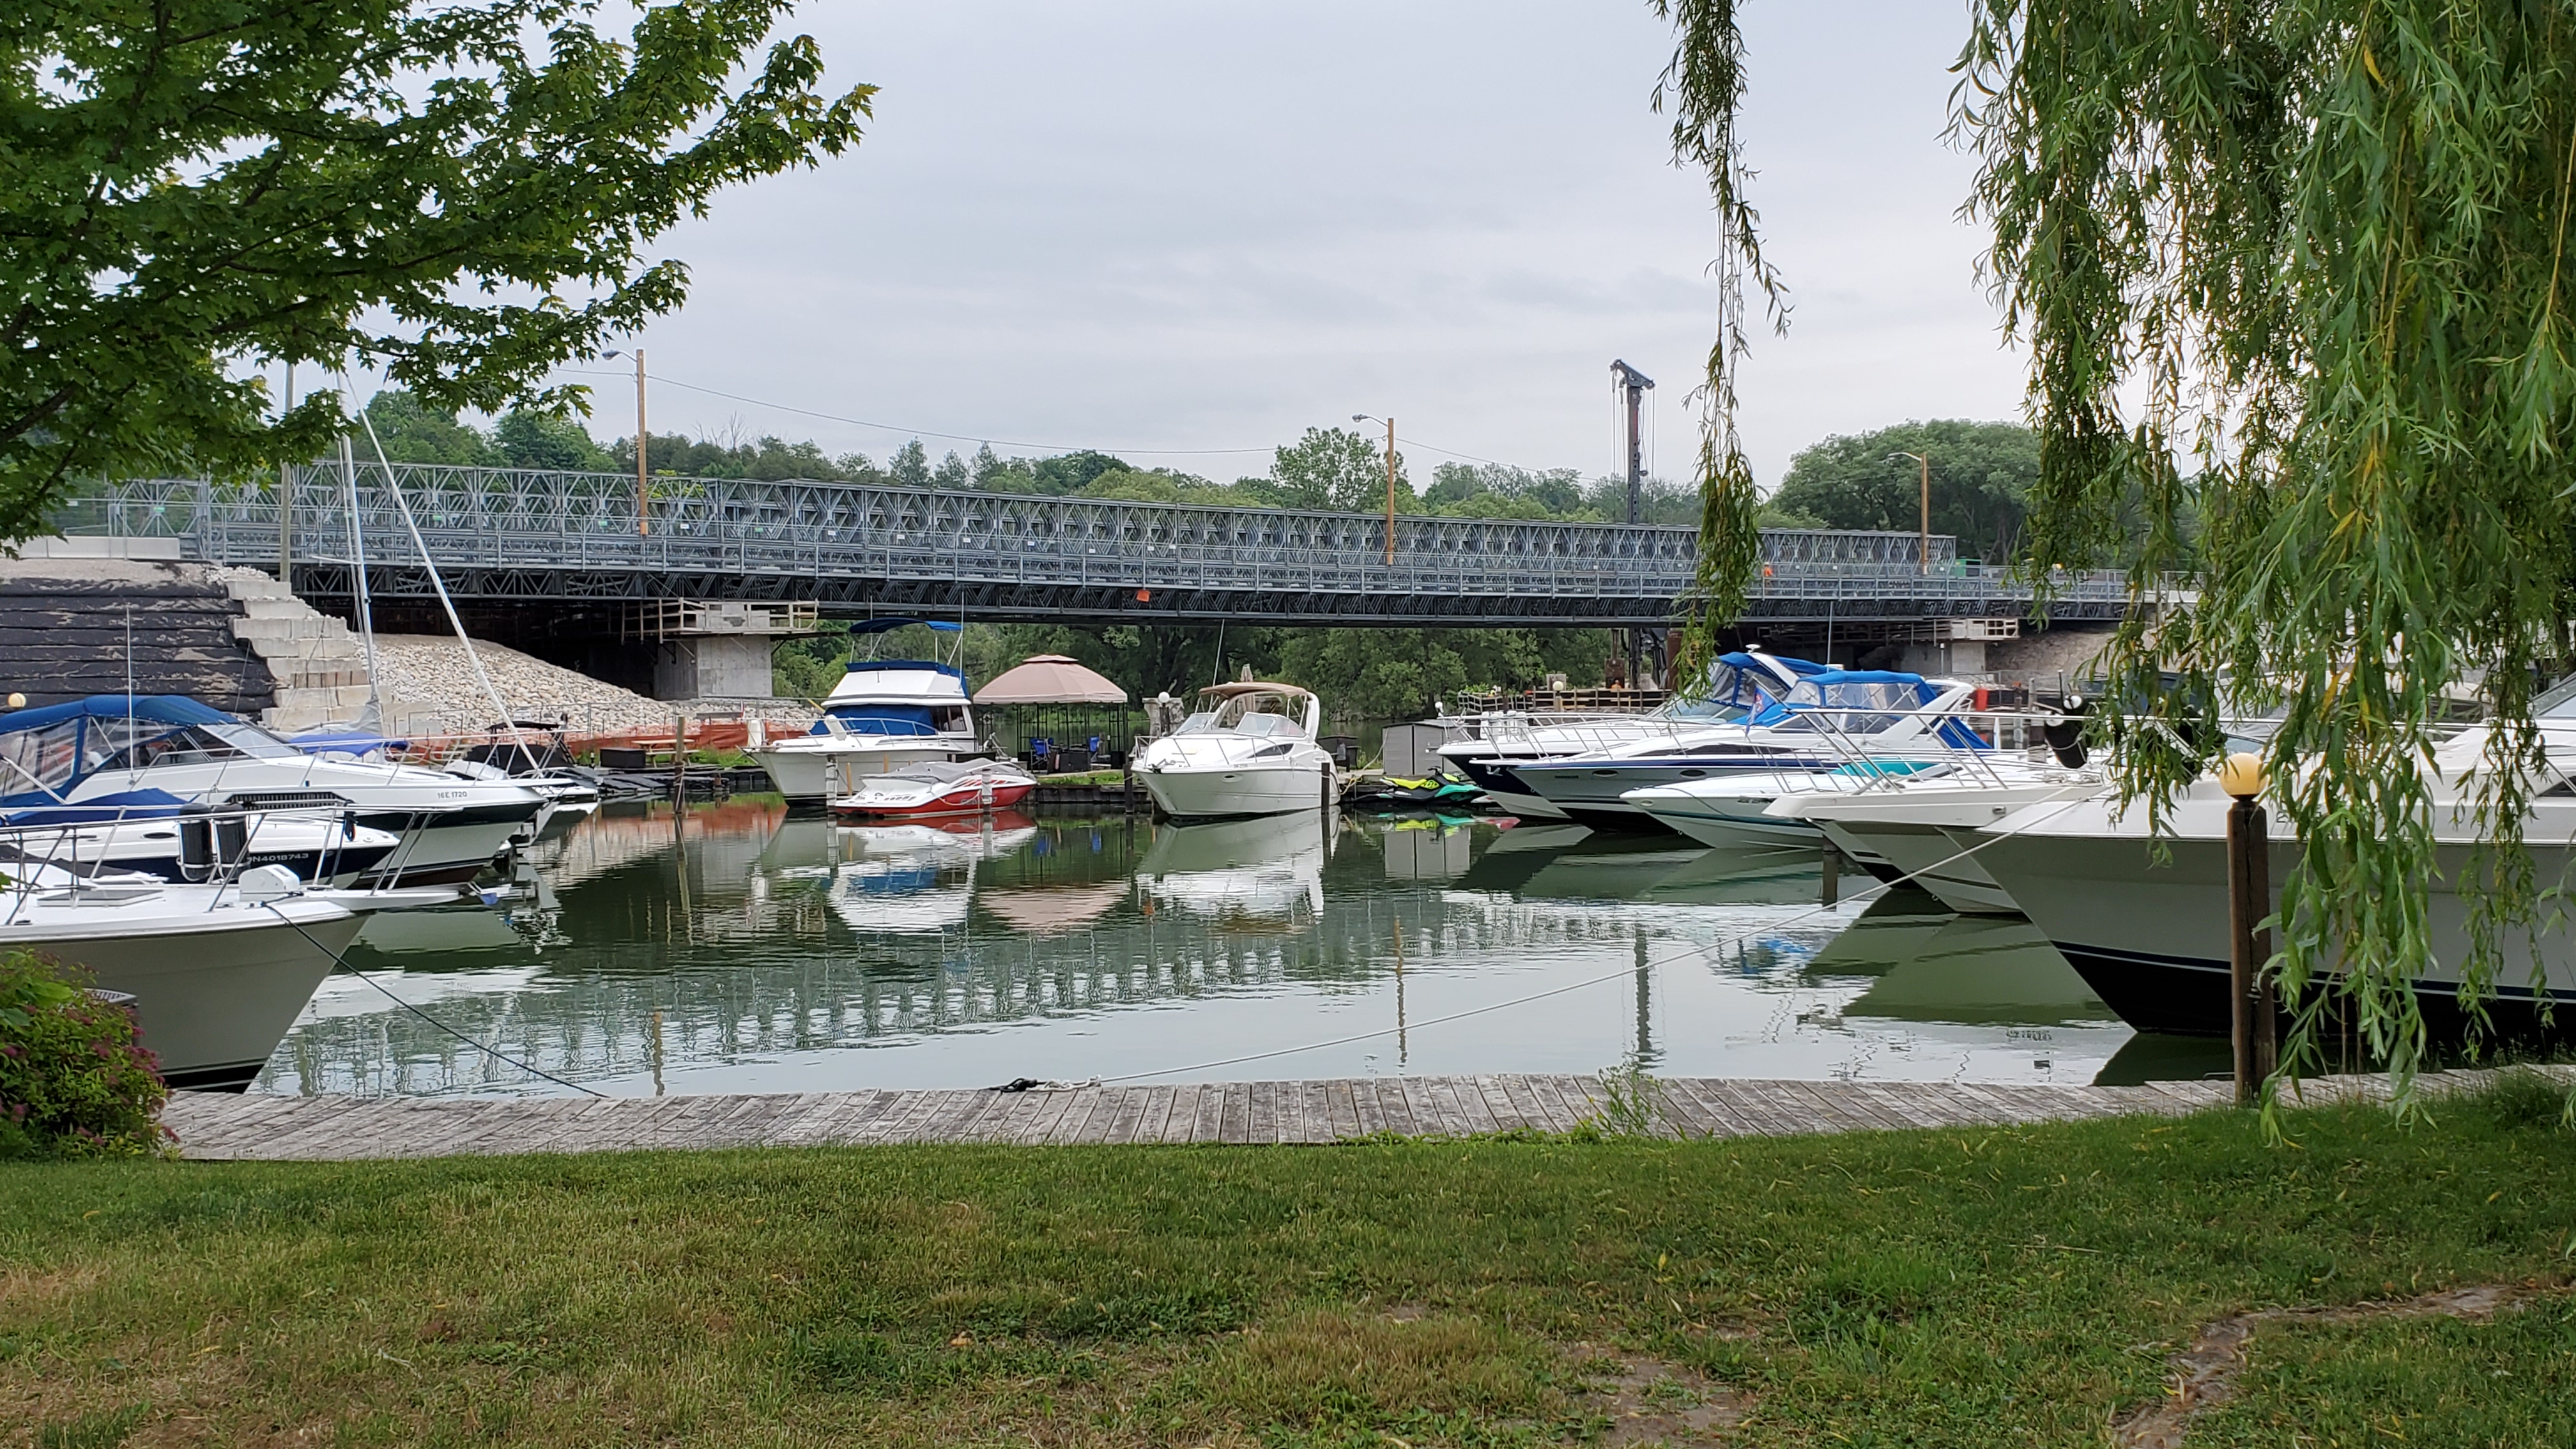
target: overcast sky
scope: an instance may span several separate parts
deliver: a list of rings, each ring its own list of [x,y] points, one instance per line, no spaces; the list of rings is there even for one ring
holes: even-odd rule
[[[1620,356],[1654,377],[1658,473],[1687,471],[1690,391],[1713,329],[1712,223],[1701,180],[1669,164],[1666,123],[1647,104],[1671,37],[1640,0],[951,0],[935,5],[811,0],[794,22],[820,39],[837,80],[882,86],[866,142],[824,166],[719,195],[713,217],[669,234],[657,249],[692,266],[692,301],[648,331],[654,431],[774,433],[880,457],[918,431],[934,454],[990,438],[1004,454],[1090,446],[1224,480],[1265,469],[1268,447],[1360,412],[1396,415],[1417,486],[1447,454],[1601,473],[1614,465],[1607,364]],[[1753,82],[1745,129],[1768,246],[1795,293],[1789,337],[1761,336],[1743,383],[1743,431],[1765,487],[1818,438],[1918,417],[2015,417],[2022,373],[1974,276],[1976,235],[1954,218],[1973,167],[1940,139],[1965,12],[1957,0],[1754,0],[1746,7]],[[631,433],[631,391],[602,381],[594,432]],[[681,383],[890,427],[862,427],[690,391]]]

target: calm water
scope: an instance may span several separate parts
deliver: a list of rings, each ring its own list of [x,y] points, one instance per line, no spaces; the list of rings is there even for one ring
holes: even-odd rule
[[[1676,839],[1628,840],[1561,827],[1315,816],[1180,827],[1121,817],[1012,816],[959,827],[837,827],[754,796],[674,814],[667,805],[615,807],[538,855],[551,899],[376,916],[350,960],[425,1016],[553,1074],[611,1094],[984,1086],[1015,1079],[1227,1080],[1411,1073],[1596,1071],[1632,1061],[1671,1075],[2083,1082],[2197,1075],[2225,1068],[2223,1045],[2133,1036],[2024,922],[1942,915],[1930,899],[1845,876],[1843,902],[1823,907],[1819,859],[1801,851],[1706,851]],[[335,975],[311,1003],[255,1090],[409,1095],[552,1094],[567,1090],[474,1050],[361,979]]]

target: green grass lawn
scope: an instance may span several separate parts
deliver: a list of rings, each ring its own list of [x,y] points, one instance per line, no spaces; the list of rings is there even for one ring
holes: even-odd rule
[[[2471,1283],[2563,1281],[2576,1228],[2576,1150],[2554,1089],[2523,1081],[2401,1131],[2375,1107],[2293,1113],[2290,1146],[2267,1146],[2245,1115],[1728,1143],[1495,1141],[1296,1148],[863,1148],[314,1165],[143,1163],[0,1167],[0,1443],[1391,1445],[1683,1442],[1797,1445],[2103,1444],[2114,1417],[2160,1397],[2170,1356],[2208,1320],[2255,1307],[2349,1304]],[[2236,1397],[2191,1425],[2190,1445],[2522,1445],[2576,1442],[2576,1300],[2545,1290],[2497,1317],[2268,1325],[2256,1331]]]

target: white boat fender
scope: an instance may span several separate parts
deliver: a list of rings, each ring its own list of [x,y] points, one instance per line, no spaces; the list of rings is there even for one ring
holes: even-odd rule
[[[235,884],[244,902],[257,903],[282,899],[304,894],[304,883],[293,871],[281,865],[265,864],[242,871]]]

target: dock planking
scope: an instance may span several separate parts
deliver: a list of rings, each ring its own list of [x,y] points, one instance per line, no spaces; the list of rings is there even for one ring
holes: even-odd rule
[[[185,1157],[207,1160],[339,1160],[751,1147],[959,1143],[1015,1145],[1322,1144],[1372,1137],[1467,1138],[1502,1132],[1564,1133],[1596,1120],[1604,1102],[1597,1083],[1579,1077],[1487,1075],[1216,1083],[1143,1087],[1064,1085],[1011,1094],[987,1090],[901,1090],[685,1097],[416,1099],[180,1093],[164,1112]],[[2222,1106],[2231,1094],[2224,1082],[2171,1082],[2132,1086],[1656,1079],[1656,1136],[1707,1139],[1938,1128],[1979,1130],[2113,1116],[2173,1116]],[[2313,1079],[2299,1091],[2305,1101],[2386,1098],[2381,1077]],[[2424,1079],[2429,1091],[2472,1089],[2494,1074],[2458,1071]],[[2576,1083],[2576,1068],[2549,1072]]]

